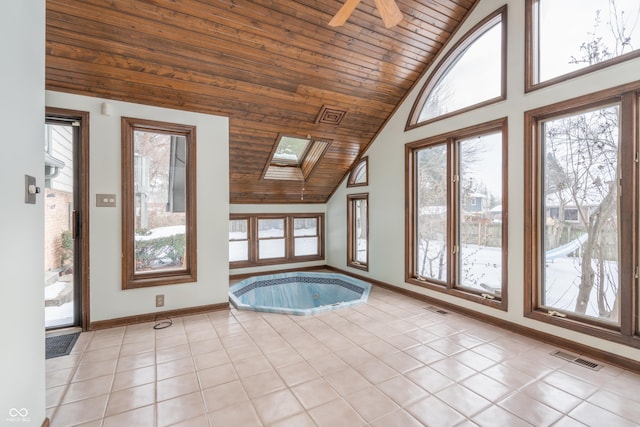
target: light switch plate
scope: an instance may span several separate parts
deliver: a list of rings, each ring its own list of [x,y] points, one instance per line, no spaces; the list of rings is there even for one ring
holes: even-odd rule
[[[116,195],[114,194],[96,194],[96,207],[116,207]]]

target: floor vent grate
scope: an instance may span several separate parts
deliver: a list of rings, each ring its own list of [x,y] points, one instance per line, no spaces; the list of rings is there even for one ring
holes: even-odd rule
[[[551,353],[551,355],[592,370],[596,370],[596,371],[601,369],[603,365],[587,360],[575,355],[558,350]]]
[[[444,315],[448,314],[448,312],[442,309],[432,306],[426,306],[425,309],[433,312],[436,313]]]

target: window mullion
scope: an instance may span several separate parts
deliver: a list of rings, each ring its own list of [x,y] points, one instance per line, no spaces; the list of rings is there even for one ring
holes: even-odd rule
[[[249,261],[252,263],[256,262],[257,258],[257,248],[258,244],[257,237],[257,219],[254,217],[248,217],[248,225],[249,231],[248,229],[249,249]]]
[[[638,280],[635,276],[638,259],[637,247],[638,243],[638,219],[637,215],[638,197],[638,179],[637,146],[638,96],[633,92],[627,92],[622,98],[620,117],[620,151],[621,185],[619,197],[620,211],[626,213],[620,217],[620,235],[632,237],[620,240],[620,268],[619,272],[620,312],[620,328],[623,335],[632,336],[638,333],[637,315],[637,284]]]
[[[458,279],[457,274],[459,239],[457,238],[458,226],[457,222],[458,214],[458,203],[457,199],[459,183],[458,156],[458,149],[456,141],[452,138],[448,138],[447,144],[448,148],[447,152],[448,156],[447,162],[448,166],[448,196],[447,217],[447,235],[447,246],[449,250],[447,252],[448,279],[446,285],[447,289],[455,289]]]

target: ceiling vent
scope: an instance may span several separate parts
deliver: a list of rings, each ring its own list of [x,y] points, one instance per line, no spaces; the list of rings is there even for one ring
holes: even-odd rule
[[[316,124],[322,124],[339,125],[342,120],[346,114],[346,111],[337,108],[324,105],[321,109],[316,119]]]

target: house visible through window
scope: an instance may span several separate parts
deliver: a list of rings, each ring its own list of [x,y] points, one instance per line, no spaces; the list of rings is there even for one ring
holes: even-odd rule
[[[407,227],[408,255],[406,280],[411,283],[471,299],[481,297],[493,301],[502,301],[506,292],[506,210],[506,183],[503,177],[506,170],[506,120],[498,120],[487,124],[408,144],[407,157],[408,180],[411,184],[408,198],[410,206]],[[505,300],[498,307],[506,308]]]
[[[534,118],[533,125],[538,130],[536,139],[531,141],[530,149],[540,153],[540,172],[534,175],[534,181],[539,183],[540,193],[535,195],[534,220],[541,234],[526,247],[538,248],[534,258],[539,258],[539,264],[533,266],[538,308],[556,311],[570,315],[616,325],[620,325],[620,276],[621,262],[624,258],[620,252],[620,239],[630,234],[624,232],[620,221],[619,186],[622,177],[620,153],[620,103],[606,104],[569,114],[561,110]],[[538,217],[535,212],[549,212],[547,218]],[[622,197],[635,197],[630,191],[622,193]]]
[[[637,215],[639,203],[637,153],[639,141],[637,131],[640,120],[638,109],[640,85],[636,83],[525,112],[525,122],[528,127],[525,140],[525,229],[529,231],[525,236],[525,315],[537,320],[640,348],[638,313],[640,302],[637,295],[638,253],[638,224]]]

